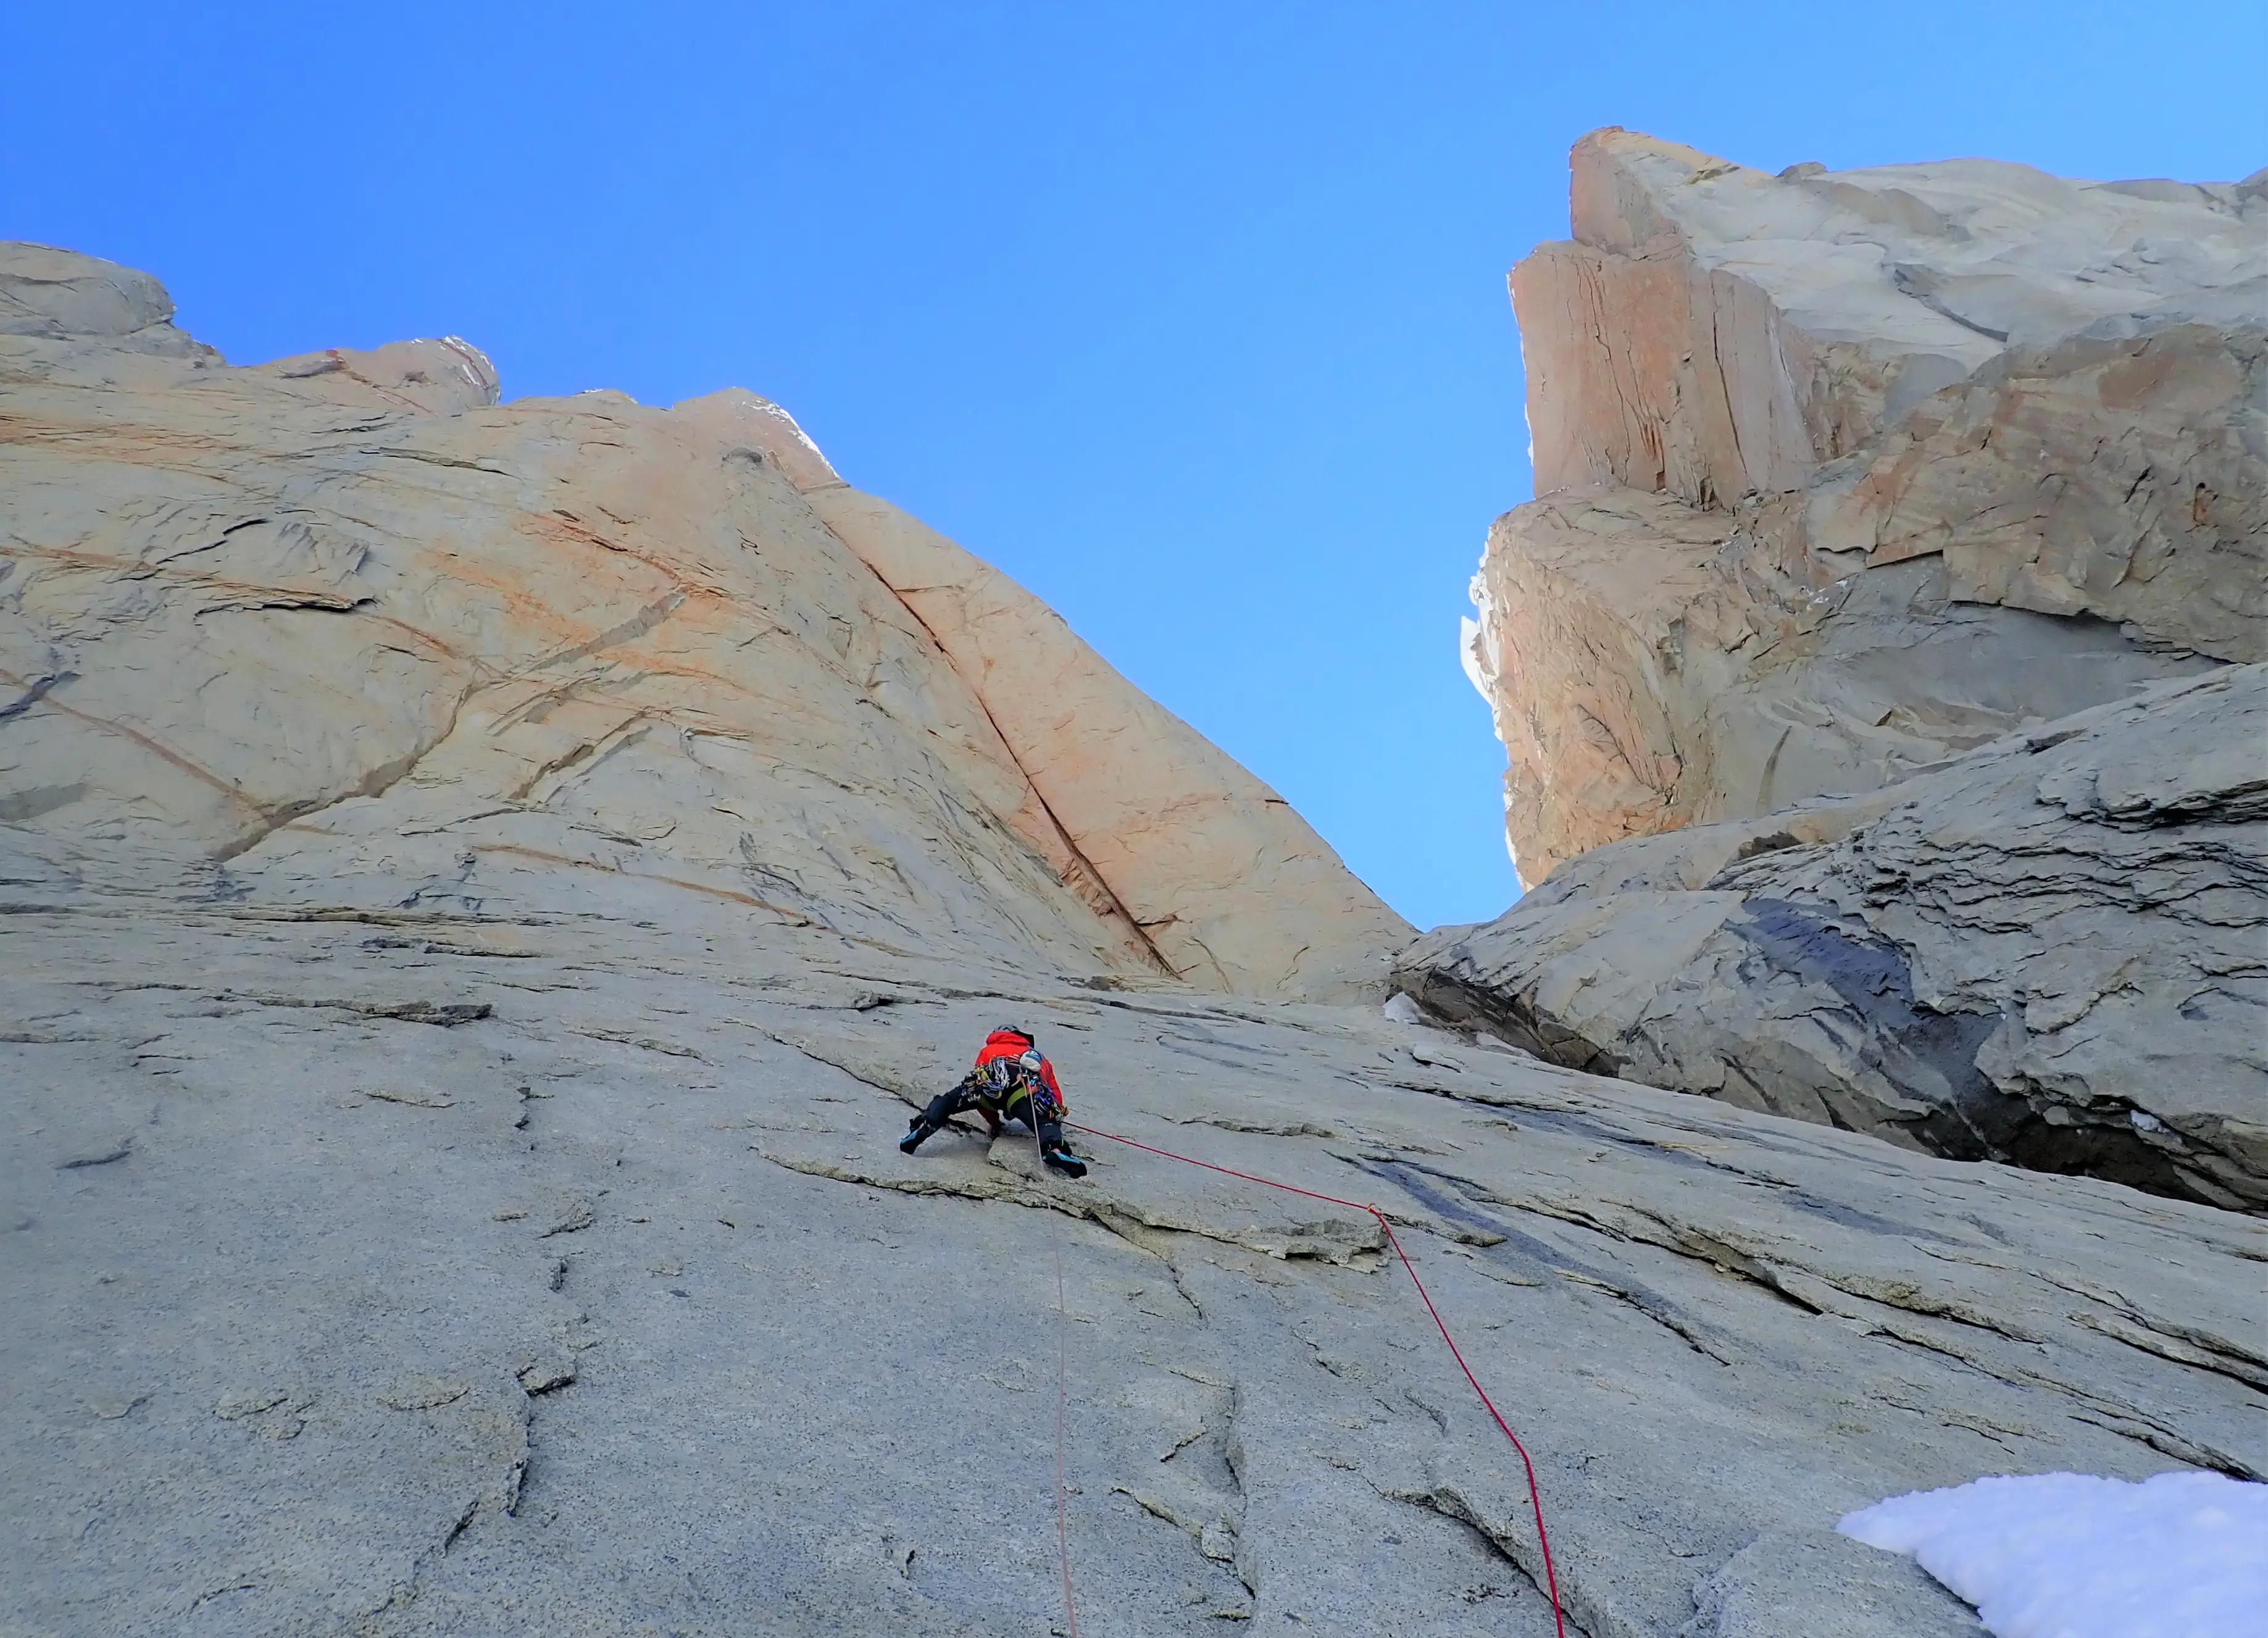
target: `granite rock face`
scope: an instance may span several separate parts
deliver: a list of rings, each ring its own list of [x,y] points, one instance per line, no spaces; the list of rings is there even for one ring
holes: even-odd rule
[[[1380,958],[1415,935],[1346,873],[1332,852],[1272,791],[1104,665],[1050,609],[1009,579],[890,503],[848,486],[811,452],[783,468],[833,534],[889,587],[945,654],[1015,756],[1039,806],[1028,828],[1077,838],[1072,878],[1106,883],[1112,902],[1176,976],[1204,986],[1300,994],[1350,992],[1380,978]],[[1278,906],[1298,908],[1290,924]]]
[[[1094,1169],[1073,1184],[1037,1166],[1027,1135],[946,1131],[909,1159],[894,1140],[996,1023],[1035,1029],[1085,1125],[1387,1212],[1478,1374],[1535,1452],[1570,1632],[1767,1638],[1803,1612],[1847,1638],[1962,1630],[1960,1612],[1898,1560],[1821,1533],[1854,1506],[2010,1469],[2268,1472],[2257,1222],[2101,1183],[1919,1156],[1868,1138],[1565,1069],[1470,1034],[1388,1021],[1372,987],[1401,931],[1291,815],[980,563],[837,480],[777,407],[737,393],[656,412],[612,395],[504,404],[477,352],[438,341],[232,371],[172,328],[154,284],[84,258],[11,252],[0,373],[5,697],[0,744],[0,1629],[34,1634],[1041,1634],[1066,1627],[1056,1529],[1058,1396],[1071,1577],[1088,1633],[1550,1634],[1522,1470],[1443,1352],[1371,1216],[1080,1133]]]
[[[1587,847],[1697,823],[1750,818],[1808,797],[1860,793],[1931,769],[2011,730],[2119,698],[2143,684],[2268,653],[2268,173],[2235,185],[2065,181],[2021,166],[1974,160],[1837,173],[1801,165],[1776,178],[1655,138],[1609,129],[1574,148],[1572,242],[1542,246],[1512,276],[1527,363],[1537,498],[1498,521],[1476,579],[1468,658],[1508,750],[1507,834],[1531,885]]]
[[[1574,149],[1572,243],[1543,247],[1515,270],[1540,497],[1498,521],[1478,579],[1469,657],[1508,750],[1508,830],[1530,894],[1489,927],[1441,929],[1402,957],[1398,983],[1424,1003],[1565,1064],[1872,1133],[1933,1153],[2088,1174],[2248,1211],[2268,1209],[2268,731],[2259,667],[2268,643],[2268,173],[2234,186],[2071,182],[1988,161],[1769,176],[1652,138],[1606,130]]]
[[[1489,926],[1437,930],[1401,958],[1400,983],[1436,1012],[1492,1029],[1554,1061],[1863,1132],[1936,1154],[2102,1177],[2237,1209],[2268,1212],[2268,666],[2234,666],[2036,728],[1869,797],[1817,802],[1755,822],[1715,824],[1602,847],[1573,861]]]
[[[1388,956],[1412,934],[1274,793],[1119,676],[1031,597],[900,513],[843,486],[782,410],[745,393],[656,411],[610,393],[501,404],[488,361],[460,341],[417,342],[231,370],[172,328],[164,293],[147,276],[29,246],[0,253],[0,373],[10,429],[0,459],[8,511],[0,657],[0,811],[25,870],[61,880],[196,882],[199,889],[382,905],[487,903],[505,876],[561,873],[539,897],[606,873],[640,874],[865,941],[1023,954],[1043,967],[1165,972],[1224,991],[1312,996],[1382,989]]]
[[[901,956],[619,874],[568,910],[444,903],[393,911],[16,887],[1,940],[0,1363],[0,1620],[24,1633],[444,1634],[483,1630],[1042,1634],[1064,1624],[1055,1535],[1055,1398],[1063,1349],[1071,1567],[1084,1631],[1522,1634],[1552,1632],[1521,1468],[1446,1355],[1367,1214],[1241,1184],[1100,1140],[1084,1183],[1047,1176],[1020,1133],[945,1132],[909,1160],[894,1147],[913,1103],[950,1081],[990,1024],[1028,1024],[1064,1074],[1075,1121],[1387,1211],[1478,1375],[1535,1456],[1571,1632],[1786,1638],[1793,1609],[1851,1638],[1958,1630],[1958,1615],[1899,1559],[1849,1546],[1792,1553],[1858,1505],[2003,1471],[2074,1469],[2137,1479],[2185,1465],[2268,1474],[2259,1223],[2105,1184],[1918,1156],[1866,1137],[1585,1074],[1360,1008],[1231,997],[1137,976],[1114,992],[990,964]]]

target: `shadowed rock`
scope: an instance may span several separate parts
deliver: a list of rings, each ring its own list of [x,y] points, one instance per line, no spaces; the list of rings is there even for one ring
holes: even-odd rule
[[[2043,727],[1870,797],[1610,845],[1581,856],[1488,926],[1439,929],[1401,957],[1396,981],[1438,1013],[1489,1027],[1548,1059],[1866,1132],[1935,1154],[2100,1177],[2243,1210],[2268,1210],[2268,667],[2244,665]]]

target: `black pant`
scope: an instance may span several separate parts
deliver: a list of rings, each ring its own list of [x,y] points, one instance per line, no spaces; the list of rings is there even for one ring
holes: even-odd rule
[[[1059,1149],[1066,1146],[1058,1112],[1049,1100],[1035,1101],[1029,1087],[1018,1086],[1005,1094],[997,1110],[1000,1119],[1019,1119],[1035,1130],[1045,1148]],[[974,1073],[950,1091],[935,1097],[923,1112],[921,1124],[932,1131],[941,1128],[953,1116],[973,1110],[984,1110],[987,1098],[1003,1096],[993,1093]]]

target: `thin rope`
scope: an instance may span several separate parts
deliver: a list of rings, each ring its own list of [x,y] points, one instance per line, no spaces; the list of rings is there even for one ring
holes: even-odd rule
[[[1079,1630],[1073,1597],[1068,1548],[1065,1464],[1065,1424],[1067,1397],[1066,1312],[1061,1243],[1062,1228],[1059,1221],[1053,1227],[1057,1294],[1058,1387],[1056,1430],[1057,1502],[1059,1553],[1068,1638],[1079,1638]]]
[[[1058,1392],[1056,1411],[1056,1497],[1059,1555],[1067,1638],[1079,1638],[1079,1630],[1074,1602],[1068,1547],[1066,1468],[1067,1353],[1067,1311],[1062,1250],[1062,1229],[1059,1216],[1050,1212],[1052,1244],[1057,1293]],[[1046,1169],[1045,1150],[1038,1129],[1038,1112],[1035,1099],[1027,1105],[1031,1116],[1035,1155],[1043,1175]]]
[[[1478,1398],[1523,1463],[1558,1638],[1565,1638],[1565,1627],[1534,1464],[1526,1447],[1487,1394],[1462,1353],[1383,1210],[1374,1204],[1359,1203],[1228,1168],[1148,1145],[1123,1136],[1066,1120],[1064,1125],[1142,1151],[1252,1183],[1373,1215],[1411,1280],[1449,1351]],[[1068,1597],[1068,1560],[1065,1554],[1066,1592]]]

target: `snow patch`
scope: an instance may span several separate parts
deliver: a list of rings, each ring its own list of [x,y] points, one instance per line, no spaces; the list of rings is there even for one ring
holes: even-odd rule
[[[1461,664],[1469,682],[1493,711],[1495,702],[1491,685],[1491,666],[1485,645],[1485,634],[1481,623],[1469,616],[1461,616],[1459,643]]]
[[[2240,1482],[2216,1473],[2182,1471],[2137,1483],[2073,1473],[1984,1478],[1960,1487],[1897,1496],[1842,1518],[1839,1531],[1877,1548],[1911,1554],[1930,1575],[1977,1608],[1982,1623],[1999,1638],[2253,1638],[2268,1610],[2268,1485]]]

